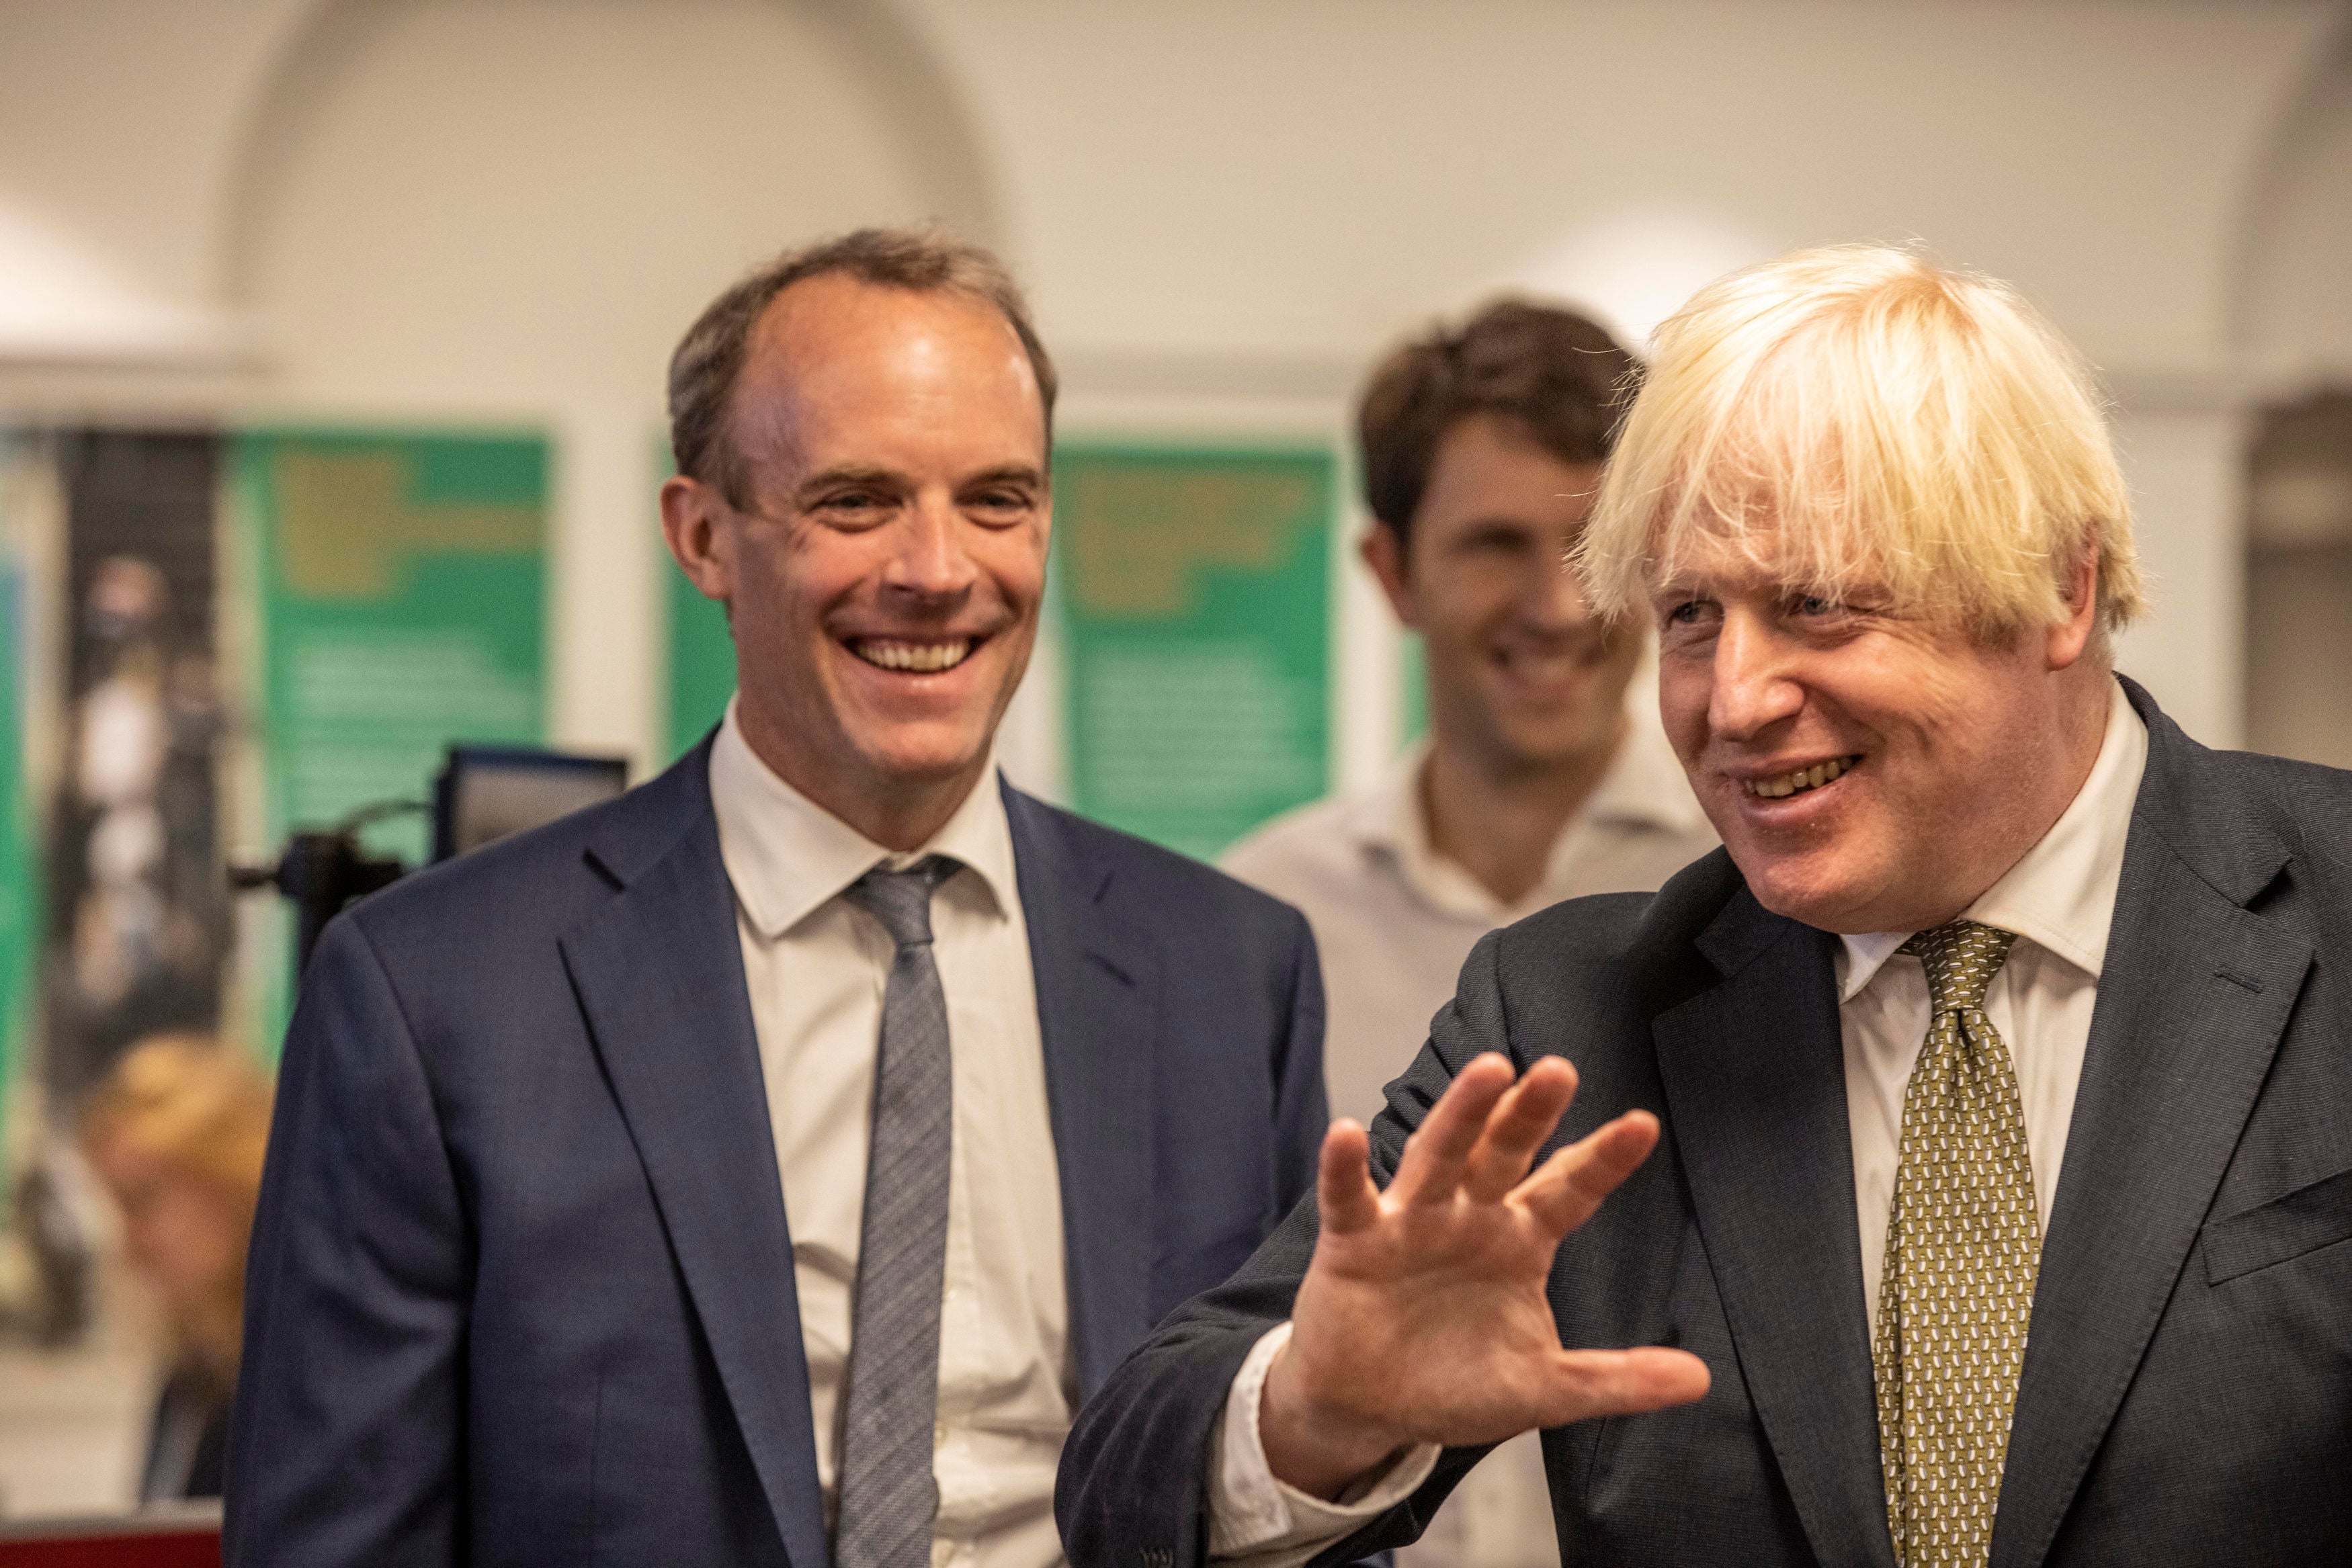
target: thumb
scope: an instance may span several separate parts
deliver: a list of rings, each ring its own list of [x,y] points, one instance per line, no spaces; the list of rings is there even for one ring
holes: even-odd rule
[[[1649,1346],[1612,1351],[1561,1350],[1554,1355],[1541,1426],[1552,1427],[1604,1416],[1636,1414],[1692,1403],[1705,1396],[1712,1381],[1706,1364],[1686,1351]]]

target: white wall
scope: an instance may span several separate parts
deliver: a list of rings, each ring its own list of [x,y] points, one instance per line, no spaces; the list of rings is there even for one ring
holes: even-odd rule
[[[2352,382],[2352,25],[2340,30],[2338,47],[2309,75],[2295,103],[2281,120],[2269,157],[2250,187],[2238,307],[2238,342],[2249,361],[2286,382],[2330,378]]]
[[[2352,28],[2334,56],[2312,74],[2299,104],[2283,120],[2273,160],[2252,190],[2241,303],[2242,340],[2249,361],[2265,370],[2267,389],[2283,403],[2307,388],[2352,389]],[[2329,464],[2306,452],[2292,464],[2281,463],[2273,447],[2270,470],[2263,477],[2269,548],[2252,560],[2246,604],[2249,661],[2259,685],[2252,705],[2263,723],[2255,743],[2341,766],[2352,756],[2352,452]]]
[[[1921,235],[1948,257],[2021,282],[2101,361],[2134,368],[2202,361],[2220,351],[2241,190],[2271,122],[2338,9],[2320,4],[1986,3],[1795,0],[1420,4],[1415,0],[1066,4],[1066,0],[924,0],[946,51],[1000,89],[975,100],[1004,173],[1008,215],[1058,335],[1070,343],[1355,354],[1414,315],[1461,298],[1559,230],[1670,198],[1740,224],[1779,246]]]

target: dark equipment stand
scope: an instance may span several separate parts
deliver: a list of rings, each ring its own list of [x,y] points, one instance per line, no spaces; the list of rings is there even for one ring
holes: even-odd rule
[[[231,865],[229,883],[239,891],[276,890],[295,905],[298,923],[293,977],[297,990],[322,929],[350,903],[389,885],[409,869],[397,858],[371,856],[360,843],[362,829],[390,817],[431,812],[433,859],[445,860],[620,794],[627,786],[625,759],[509,746],[451,745],[435,785],[434,801],[392,800],[362,807],[332,829],[296,831],[274,865]]]
[[[398,859],[372,857],[362,851],[357,838],[358,823],[349,822],[332,831],[299,831],[291,835],[276,866],[231,866],[229,873],[232,886],[242,892],[273,887],[295,905],[298,924],[293,974],[298,984],[324,926],[352,900],[379,890],[401,876],[406,869]]]

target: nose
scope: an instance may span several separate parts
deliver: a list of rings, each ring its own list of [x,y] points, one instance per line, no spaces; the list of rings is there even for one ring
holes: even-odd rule
[[[1742,606],[1729,609],[1714,643],[1708,722],[1715,737],[1737,743],[1754,740],[1770,727],[1797,716],[1804,705],[1804,694],[1791,669],[1791,651],[1771,625]]]
[[[950,599],[970,590],[977,575],[977,566],[965,548],[962,534],[965,522],[948,497],[919,496],[898,528],[894,549],[885,570],[884,588],[898,596],[925,600]]]
[[[1548,556],[1543,566],[1531,574],[1522,599],[1522,612],[1529,622],[1545,632],[1579,632],[1595,619],[1580,581],[1570,566],[1565,549]]]

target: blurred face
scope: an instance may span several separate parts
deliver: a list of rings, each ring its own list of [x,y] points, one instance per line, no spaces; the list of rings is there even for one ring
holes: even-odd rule
[[[223,1294],[224,1285],[244,1268],[245,1224],[238,1204],[226,1194],[117,1136],[93,1152],[93,1161],[121,1211],[127,1257],[175,1316],[185,1316]]]
[[[1717,547],[1659,589],[1661,714],[1698,798],[1758,899],[1768,909],[1825,930],[1851,934],[1925,929],[1957,915],[2011,867],[2053,824],[2082,786],[2103,737],[2107,702],[2104,661],[2085,658],[2094,616],[2091,577],[2078,580],[2074,620],[1987,645],[1955,629],[1902,612],[1866,586],[1836,601],[1793,591],[1734,550]]]
[[[1600,468],[1563,464],[1507,421],[1478,414],[1457,423],[1442,440],[1404,551],[1388,528],[1373,528],[1364,552],[1402,620],[1424,636],[1433,724],[1440,743],[1469,747],[1494,766],[1517,771],[1554,767],[1607,751],[1622,733],[1624,690],[1641,654],[1638,627],[1607,628],[1590,612],[1565,558],[1591,507]]]
[[[711,487],[677,478],[664,491],[665,525],[674,553],[702,591],[727,603],[738,652],[740,723],[756,752],[803,793],[877,838],[884,816],[908,800],[961,798],[984,768],[994,729],[1024,670],[1036,632],[1050,526],[1044,412],[1038,386],[1014,331],[992,306],[960,296],[872,287],[844,277],[821,277],[787,288],[759,321],[735,396],[732,431],[751,492],[739,510]]]

